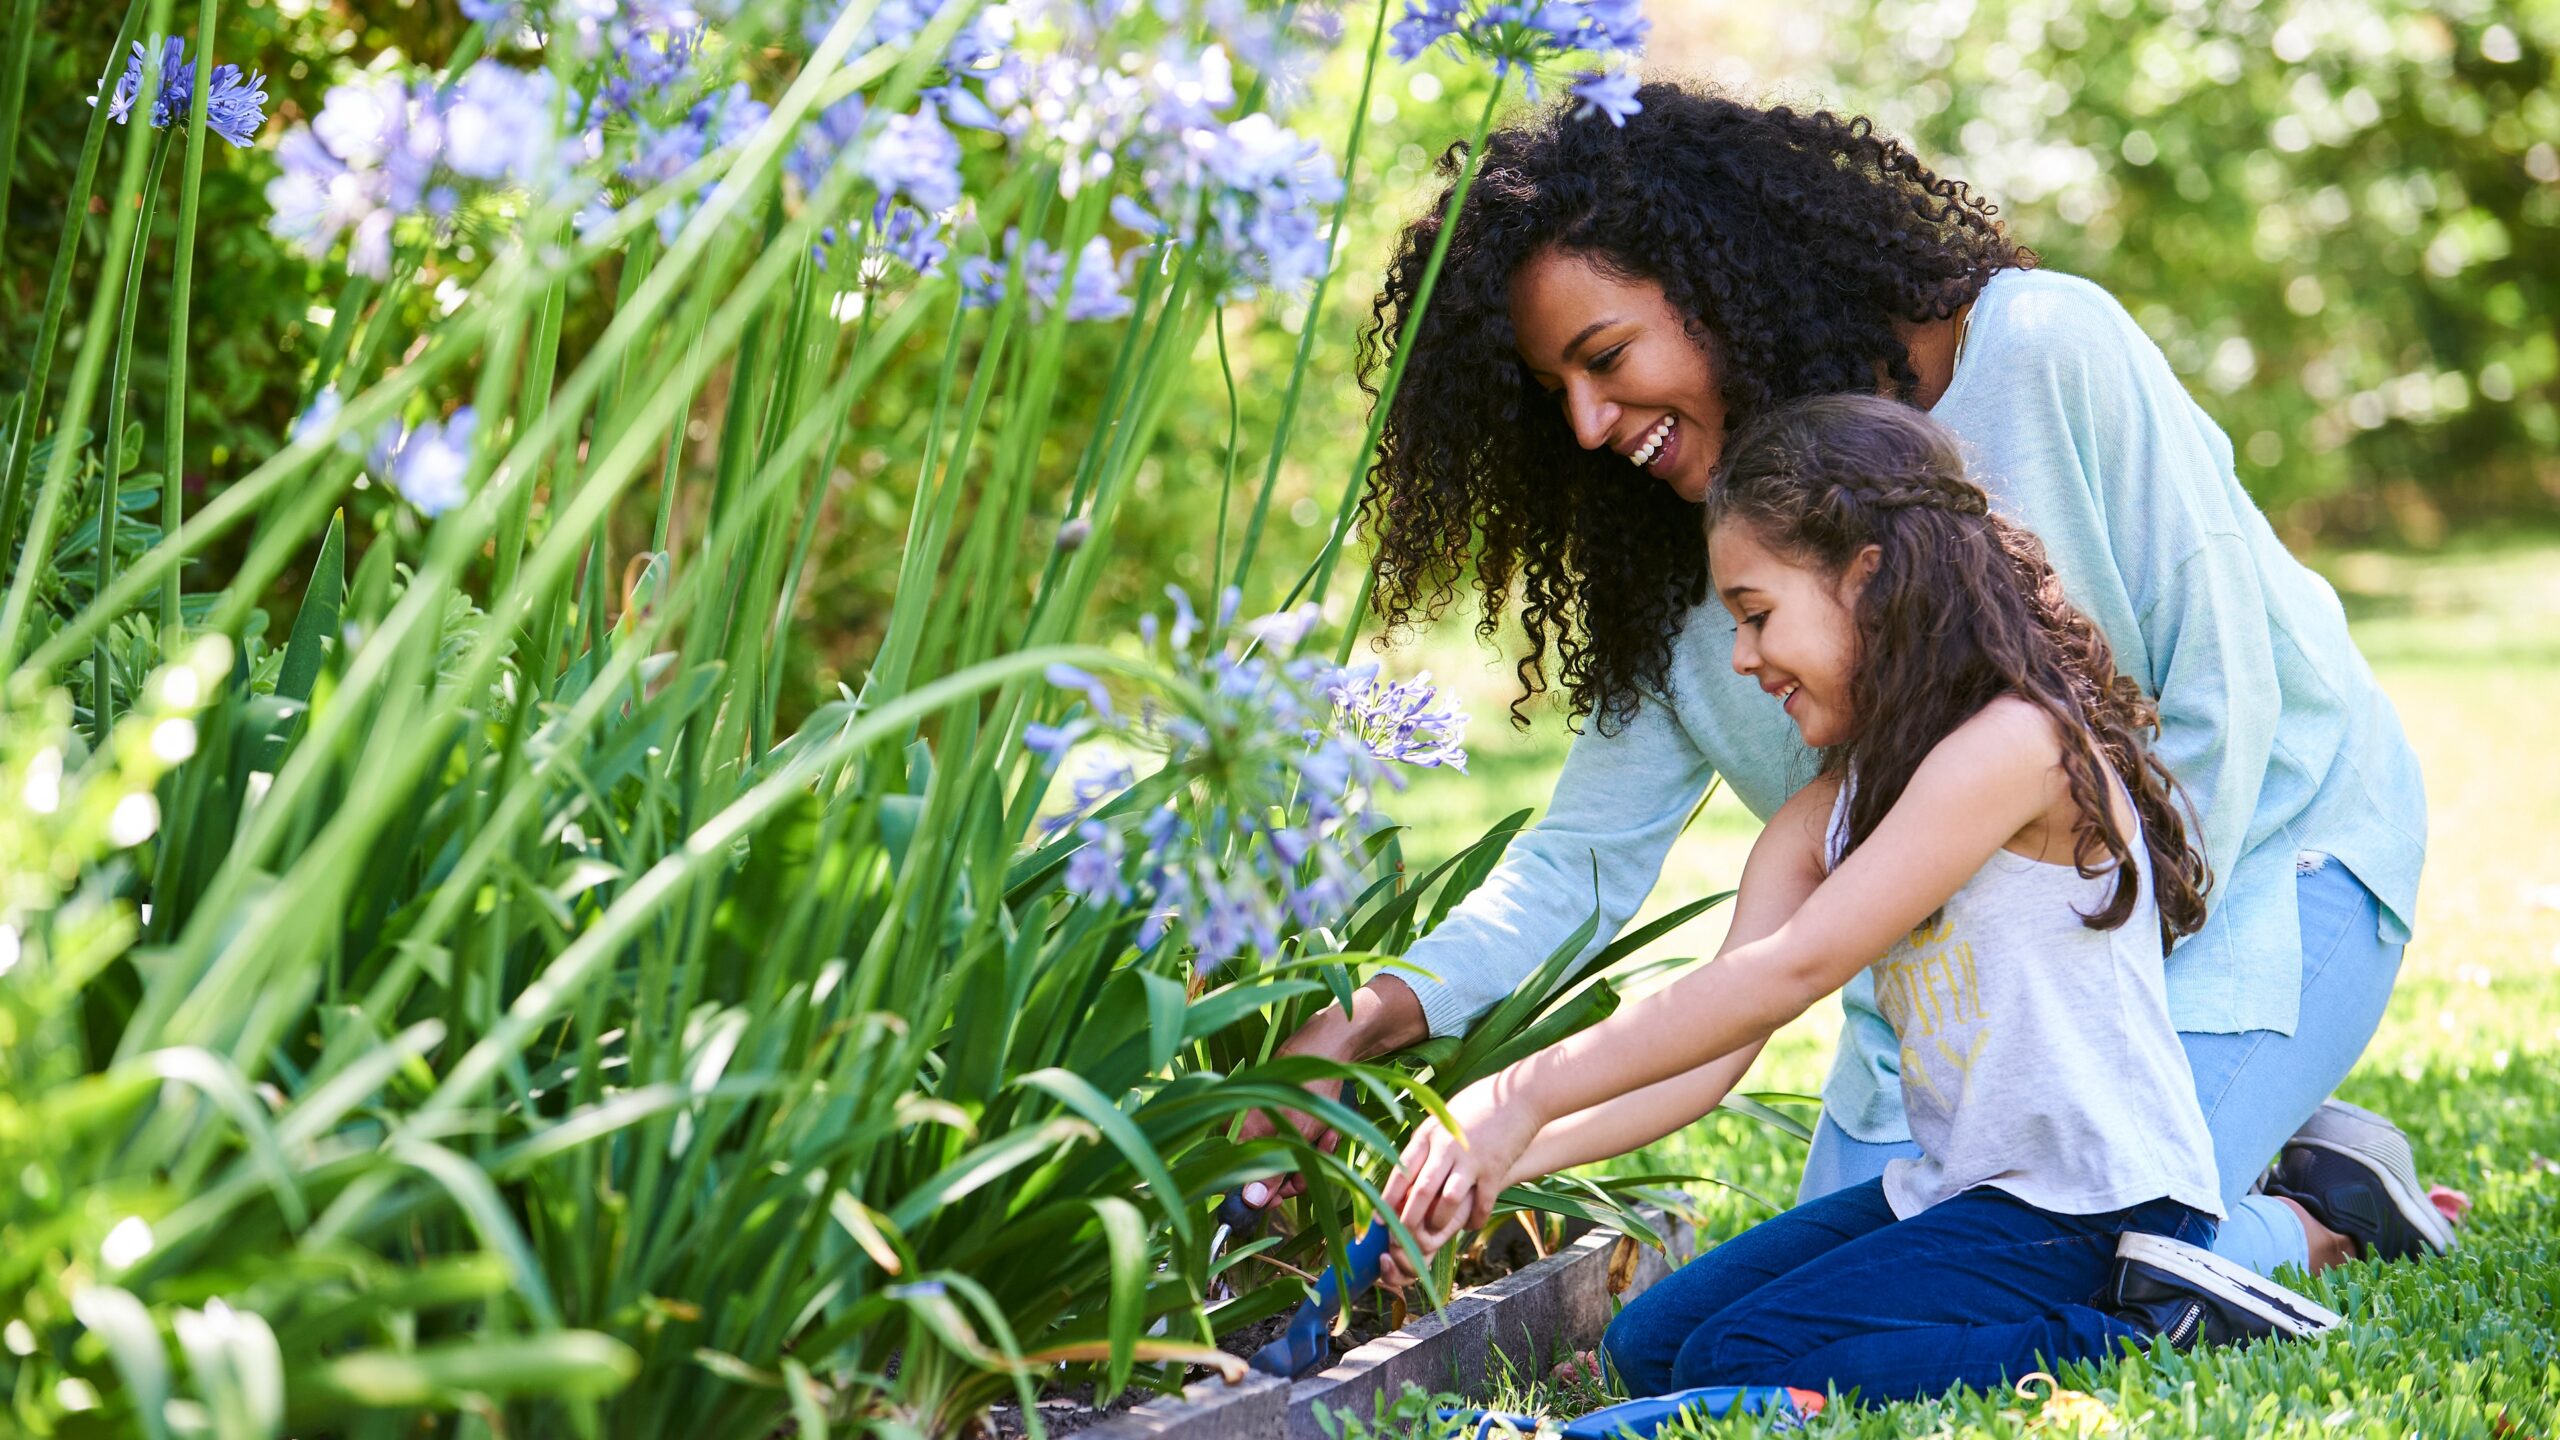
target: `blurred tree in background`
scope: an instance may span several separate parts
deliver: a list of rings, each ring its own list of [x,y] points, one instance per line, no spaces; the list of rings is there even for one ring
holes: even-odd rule
[[[1775,54],[1733,80],[1780,79],[1784,93],[1860,110],[2002,204],[2015,229],[2055,267],[2100,280],[2128,305],[2233,439],[2243,480],[2295,539],[2384,537],[2431,545],[2448,525],[2551,513],[2560,477],[2560,4],[2379,0],[1920,0],[1825,0],[1727,40]],[[1656,60],[1717,71],[1715,41],[1663,19]]]

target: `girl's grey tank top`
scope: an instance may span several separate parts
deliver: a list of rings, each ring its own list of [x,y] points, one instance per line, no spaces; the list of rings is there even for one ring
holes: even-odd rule
[[[2101,1214],[2165,1196],[2217,1218],[2223,1213],[2213,1150],[2184,1051],[2168,1015],[2157,907],[2137,815],[2130,851],[2143,862],[2136,905],[2123,926],[2090,930],[2082,921],[2114,897],[2114,870],[2086,879],[2073,868],[1997,850],[1948,902],[1940,916],[1903,937],[1872,969],[1876,1000],[1900,1040],[1900,1087],[1920,1158],[1889,1161],[1883,1187],[1896,1216],[1904,1219],[1970,1188],[1993,1186],[2041,1209],[2064,1214]],[[1828,858],[1835,866],[1845,845],[1849,787],[1844,785],[1831,819]]]

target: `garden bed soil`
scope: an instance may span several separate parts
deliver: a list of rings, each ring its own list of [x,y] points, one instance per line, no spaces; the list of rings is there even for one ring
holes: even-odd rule
[[[1364,1412],[1381,1396],[1391,1400],[1408,1380],[1433,1388],[1480,1394],[1489,1369],[1506,1363],[1519,1373],[1540,1374],[1552,1352],[1594,1344],[1610,1313],[1612,1296],[1630,1298],[1687,1256],[1693,1240],[1686,1226],[1652,1216],[1672,1236],[1674,1255],[1631,1255],[1618,1234],[1573,1221],[1554,1239],[1548,1256],[1518,1223],[1500,1226],[1460,1263],[1456,1292],[1442,1310],[1410,1313],[1378,1291],[1353,1304],[1348,1324],[1333,1337],[1333,1353],[1325,1368],[1293,1381],[1253,1373],[1232,1386],[1196,1366],[1180,1396],[1164,1396],[1135,1388],[1098,1407],[1088,1385],[1062,1389],[1038,1401],[1041,1422],[1050,1436],[1085,1433],[1089,1440],[1318,1440],[1317,1403]],[[1220,1349],[1246,1358],[1287,1328],[1289,1311],[1222,1336]],[[992,1406],[980,1435],[986,1440],[1025,1440],[1028,1430],[1016,1405]]]

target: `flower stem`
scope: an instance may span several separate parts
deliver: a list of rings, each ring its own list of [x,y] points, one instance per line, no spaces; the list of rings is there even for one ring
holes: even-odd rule
[[[1332,532],[1313,567],[1291,591],[1281,608],[1295,604],[1311,587],[1319,603],[1325,593],[1351,523],[1364,480],[1378,450],[1397,390],[1456,230],[1457,221],[1482,163],[1486,139],[1503,92],[1503,78],[1497,73],[1469,143],[1467,162],[1452,190],[1433,247],[1411,305],[1402,318],[1395,349],[1379,387],[1367,432],[1339,503]],[[1341,653],[1346,658],[1367,603],[1368,593],[1365,588],[1358,602],[1344,620]]]
[[[138,213],[124,275],[113,372],[109,384],[108,415],[100,446],[103,462],[99,491],[99,530],[93,571],[92,602],[104,594],[113,579],[123,465],[123,436],[141,281],[162,174],[173,140],[166,132],[147,141],[153,149],[147,177],[135,201]],[[92,714],[94,743],[103,750],[114,720],[112,642],[112,625],[101,631],[92,653]],[[164,494],[177,483],[175,473],[163,473]]]
[[[27,373],[28,377],[9,436],[4,478],[0,478],[0,554],[16,544],[24,486],[65,310],[70,282],[84,236],[86,216],[110,122],[103,103],[93,110],[73,182],[61,208],[65,219]],[[131,0],[95,93],[104,97],[122,67],[142,21],[144,0]],[[15,621],[0,624],[0,669],[15,654]],[[31,553],[22,553],[18,570],[25,574],[38,558]],[[145,87],[156,87],[156,68],[146,68]]]
[[[1239,439],[1240,408],[1226,340],[1223,305],[1214,308],[1212,316],[1221,375],[1228,403],[1229,417],[1224,473],[1212,553],[1213,571],[1209,589],[1210,603],[1216,605],[1224,590],[1223,569]],[[1312,317],[1308,329],[1312,329]]]
[[[218,16],[218,0],[200,0],[196,30],[199,45],[186,138],[171,283],[170,339],[164,422],[162,513],[161,534],[174,536],[185,518],[183,489],[193,241],[196,230],[212,70],[212,41]],[[173,568],[165,579],[161,603],[159,646],[163,656],[175,653],[180,643],[180,574]]]
[[[18,135],[22,116],[26,76],[32,48],[32,30],[39,5],[32,0],[12,0],[4,58],[0,58],[0,242],[5,240],[10,192],[13,186]]]

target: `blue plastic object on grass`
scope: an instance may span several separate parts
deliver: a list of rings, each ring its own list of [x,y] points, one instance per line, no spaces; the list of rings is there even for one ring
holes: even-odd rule
[[[1348,1247],[1347,1257],[1350,1268],[1347,1287],[1334,1266],[1328,1265],[1317,1279],[1315,1297],[1301,1304],[1283,1334],[1259,1350],[1248,1362],[1256,1371],[1292,1379],[1318,1368],[1331,1352],[1328,1340],[1331,1325],[1347,1294],[1360,1293],[1376,1283],[1381,1260],[1390,1236],[1382,1219]]]
[[[1792,1430],[1824,1409],[1824,1395],[1791,1387],[1759,1386],[1707,1386],[1629,1400],[1597,1410],[1557,1427],[1536,1416],[1475,1409],[1443,1409],[1439,1413],[1443,1421],[1472,1422],[1465,1440],[1496,1440],[1506,1429],[1524,1436],[1537,1436],[1543,1424],[1564,1440],[1647,1440],[1684,1411],[1706,1418],[1720,1418],[1734,1413],[1772,1416],[1774,1430]]]

